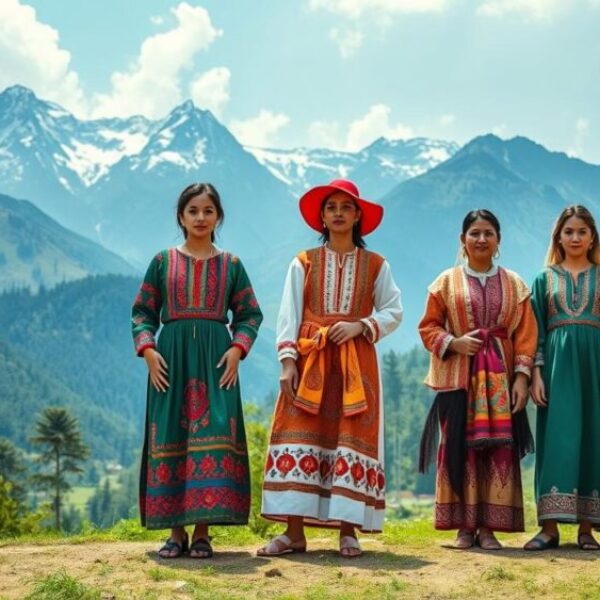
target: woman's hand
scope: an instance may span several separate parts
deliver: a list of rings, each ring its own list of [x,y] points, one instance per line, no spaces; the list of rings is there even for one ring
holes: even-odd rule
[[[359,321],[355,322],[349,322],[339,321],[329,328],[328,334],[328,338],[338,346],[360,335],[363,331],[364,326],[362,322]]]
[[[542,407],[547,407],[548,403],[546,396],[545,390],[545,386],[542,375],[541,368],[537,365],[533,370],[532,376],[531,389],[531,394],[533,401],[537,406]]]
[[[237,383],[239,361],[241,360],[242,350],[237,346],[231,346],[223,355],[215,367],[219,368],[225,364],[225,369],[219,381],[219,387],[222,388],[224,387],[228,390]]]
[[[166,392],[169,386],[168,377],[168,366],[165,360],[160,353],[153,348],[146,348],[143,353],[143,356],[146,362],[148,368],[150,380],[156,391],[161,392]]]
[[[524,409],[527,403],[529,391],[528,388],[528,378],[524,373],[518,372],[513,383],[511,397],[512,413],[514,414]]]
[[[294,398],[298,385],[298,372],[295,359],[288,357],[282,360],[282,370],[280,378],[280,389],[283,394],[291,398]]]
[[[450,343],[448,347],[449,350],[456,353],[471,356],[476,354],[483,344],[482,340],[474,336],[477,331],[472,331],[460,337],[453,339]]]

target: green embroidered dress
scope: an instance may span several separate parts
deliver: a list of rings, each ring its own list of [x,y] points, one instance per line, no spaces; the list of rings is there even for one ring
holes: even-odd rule
[[[536,364],[541,365],[548,401],[547,408],[538,407],[537,415],[535,483],[539,523],[550,518],[568,524],[586,520],[600,524],[600,266],[593,265],[575,279],[559,265],[545,268],[537,277],[533,285],[532,302],[539,328],[538,349]]]
[[[140,508],[142,524],[151,530],[198,523],[219,524],[245,524],[248,518],[250,501],[248,458],[239,383],[229,389],[220,389],[218,383],[225,367],[216,368],[218,361],[232,344],[240,347],[245,357],[256,337],[262,315],[248,277],[239,259],[225,251],[206,260],[197,260],[172,247],[156,255],[150,264],[132,309],[132,329],[137,354],[141,355],[146,348],[155,347],[168,363],[169,388],[165,393],[157,392],[149,381],[145,438],[140,479]],[[162,321],[163,326],[157,342],[154,337]],[[228,311],[232,312],[232,321],[228,329]]]

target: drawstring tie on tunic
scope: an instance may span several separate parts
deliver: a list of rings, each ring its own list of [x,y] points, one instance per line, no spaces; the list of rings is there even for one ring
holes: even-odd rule
[[[324,350],[326,346],[329,327],[321,326],[312,338],[299,338],[297,344],[298,352],[302,355],[307,356],[306,362],[294,401],[294,405],[311,414],[318,414],[321,405],[325,380],[325,359]],[[342,403],[343,415],[347,417],[364,412],[367,408],[366,396],[361,375],[356,346],[353,338],[339,346],[343,386],[343,398]]]

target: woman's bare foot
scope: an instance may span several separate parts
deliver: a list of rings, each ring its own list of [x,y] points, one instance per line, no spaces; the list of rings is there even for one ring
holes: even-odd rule
[[[340,528],[340,555],[345,558],[354,558],[362,555],[362,551],[356,535],[354,526],[351,524],[346,522],[342,522]]]

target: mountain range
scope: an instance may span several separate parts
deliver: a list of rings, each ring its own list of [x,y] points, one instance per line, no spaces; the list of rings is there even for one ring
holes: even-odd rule
[[[325,150],[269,150],[245,147],[208,111],[199,109],[189,100],[178,106],[163,119],[152,121],[140,116],[123,119],[79,120],[60,106],[37,98],[30,89],[14,85],[0,94],[0,192],[29,200],[60,223],[99,242],[141,269],[161,245],[171,245],[179,239],[173,210],[179,191],[190,182],[210,180],[221,193],[226,211],[226,223],[220,238],[221,243],[251,260],[259,259],[294,240],[298,247],[311,239],[297,217],[296,199],[308,186],[342,176],[351,176],[360,180],[364,193],[374,198],[381,196],[396,184],[446,159],[457,150],[456,144],[423,139],[404,141],[378,140],[356,154]]]
[[[406,347],[416,342],[415,325],[422,310],[426,287],[440,270],[455,263],[462,217],[473,207],[488,207],[497,213],[503,225],[501,263],[522,273],[528,281],[541,266],[553,219],[567,203],[580,202],[599,212],[600,167],[546,148],[522,136],[505,141],[493,135],[479,136],[461,148],[450,142],[420,138],[402,141],[380,138],[356,154],[324,149],[285,150],[244,147],[209,111],[201,110],[187,100],[163,119],[152,121],[142,117],[80,121],[59,106],[38,99],[31,90],[16,85],[0,94],[0,191],[28,199],[40,209],[79,234],[89,236],[140,269],[158,249],[179,243],[173,209],[179,189],[192,180],[211,180],[222,193],[227,218],[216,242],[241,255],[254,283],[266,316],[263,332],[272,331],[287,264],[299,249],[319,244],[316,234],[306,228],[297,213],[297,196],[307,187],[340,176],[352,177],[367,197],[380,201],[386,210],[383,224],[367,241],[370,247],[386,256],[403,290],[406,320],[401,332],[388,343]]]

